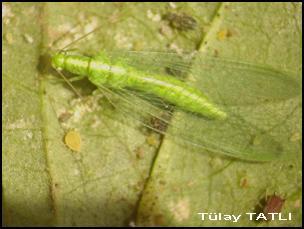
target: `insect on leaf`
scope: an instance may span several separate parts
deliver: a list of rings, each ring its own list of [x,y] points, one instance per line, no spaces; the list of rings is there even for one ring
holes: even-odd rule
[[[107,64],[115,66],[119,63],[119,68],[126,68],[130,77],[139,73],[143,76],[156,73],[161,74],[158,80],[165,80],[173,76],[165,72],[169,68],[188,76],[195,82],[183,83],[185,89],[190,86],[197,88],[222,110],[228,114],[225,120],[211,119],[206,116],[187,111],[187,106],[182,109],[177,105],[176,107],[181,113],[175,117],[177,124],[171,126],[172,112],[164,109],[177,104],[171,104],[156,91],[156,95],[151,95],[139,87],[131,84],[126,88],[120,86],[119,80],[113,84],[109,83],[105,86],[98,84],[101,91],[107,91],[107,98],[111,101],[115,98],[115,106],[125,114],[131,114],[134,121],[139,122],[151,129],[161,132],[145,123],[144,118],[149,120],[157,118],[161,120],[169,126],[169,134],[184,142],[209,151],[247,160],[266,161],[278,158],[287,153],[283,146],[277,138],[279,132],[284,124],[285,119],[290,116],[299,105],[300,85],[296,77],[265,67],[208,57],[198,54],[183,58],[174,53],[150,52],[122,52],[121,58],[117,55],[102,54],[94,58],[100,66]],[[196,101],[191,98],[179,98],[177,92],[172,92],[173,88],[167,87],[168,93],[176,94],[176,101],[184,99],[187,105]],[[136,65],[140,65],[142,70],[135,70]],[[134,66],[134,73],[130,70],[128,66]],[[166,113],[165,118],[159,115]],[[117,105],[116,99],[121,100]],[[285,129],[285,133],[291,130]],[[113,57],[119,59],[115,61]],[[111,90],[115,86],[115,91]],[[151,84],[150,88],[155,87]]]

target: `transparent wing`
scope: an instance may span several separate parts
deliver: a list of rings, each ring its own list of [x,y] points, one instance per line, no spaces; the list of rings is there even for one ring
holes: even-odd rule
[[[280,102],[283,100],[290,99],[300,95],[301,91],[301,79],[302,78],[292,73],[282,72],[266,66],[259,66],[247,63],[243,63],[198,55],[192,69],[192,73],[196,78],[197,80],[195,84],[209,96],[214,102],[227,105],[243,105],[245,106],[266,103]]]
[[[176,53],[131,51],[112,51],[107,53],[111,58],[120,60],[138,69],[148,72],[174,76],[193,86],[203,91],[214,103],[229,105],[248,105],[280,101],[298,96],[301,92],[301,78],[294,73],[286,72],[281,72],[270,67],[257,65],[219,58],[207,56],[199,53],[185,53],[180,55]]]
[[[114,50],[106,52],[108,56],[114,60],[118,59],[129,65],[141,70],[145,71],[161,73],[168,74],[173,73],[173,75],[182,75],[184,76],[189,73],[193,59],[194,53],[183,53],[182,55],[172,52],[147,51],[121,51],[123,50],[116,51]]]
[[[286,153],[284,146],[280,140],[280,136],[274,135],[284,129],[289,131],[285,133],[291,133],[286,126],[284,118],[281,123],[274,122],[272,125],[267,125],[261,128],[248,120],[242,118],[240,108],[235,111],[236,114],[231,114],[228,120],[222,121],[208,120],[192,114],[181,111],[177,112],[172,116],[173,113],[162,108],[153,105],[142,99],[132,92],[124,90],[114,92],[107,88],[101,88],[102,91],[115,107],[117,109],[116,116],[111,118],[120,119],[123,123],[125,115],[132,117],[134,122],[138,122],[145,127],[162,134],[170,135],[175,139],[177,144],[186,144],[204,149],[209,151],[247,160],[260,161],[265,161],[279,158],[282,154]],[[285,119],[288,119],[297,108],[296,104],[294,108]],[[150,121],[157,120],[162,124],[156,126]],[[251,121],[256,121],[254,117],[251,116]],[[256,124],[261,125],[263,120],[258,120],[262,122]],[[108,113],[112,116],[114,114]]]
[[[144,93],[123,89],[114,92],[104,87],[102,90],[107,92],[107,98],[114,101],[115,107],[124,115],[132,116],[133,120],[139,122],[148,128],[160,133],[173,136],[178,144],[185,143],[213,152],[219,153],[238,158],[257,161],[265,161],[278,158],[283,154],[294,155],[290,138],[295,131],[302,131],[298,129],[300,117],[298,117],[301,106],[301,88],[300,79],[271,69],[246,64],[223,60],[216,62],[217,58],[207,58],[197,55],[192,61],[185,62],[181,61],[177,68],[188,69],[190,76],[197,73],[196,81],[192,82],[194,86],[198,87],[214,101],[218,102],[228,114],[228,119],[223,121],[209,120],[191,113],[180,111],[176,107],[174,117],[171,109],[168,109],[169,105],[163,100]],[[174,54],[166,54],[162,55],[163,60],[152,58],[145,59],[140,53],[131,52],[129,57],[124,53],[122,60],[135,67],[139,64],[148,71],[153,71],[153,67],[161,73],[161,69],[169,65],[175,71],[174,64],[170,61],[178,57]],[[151,124],[150,120],[158,120],[165,128],[159,128]],[[134,59],[141,56],[142,61]]]

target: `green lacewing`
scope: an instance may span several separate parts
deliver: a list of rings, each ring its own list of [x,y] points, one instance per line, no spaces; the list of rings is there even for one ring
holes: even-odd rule
[[[150,72],[146,73],[123,63],[120,61],[114,62],[105,55],[100,54],[95,57],[90,57],[79,55],[64,53],[58,53],[52,57],[52,66],[57,69],[61,69],[77,75],[86,76],[92,83],[98,87],[104,86],[120,90],[126,88],[130,88],[146,92],[160,98],[189,112],[193,112],[211,119],[226,119],[226,113],[217,108],[216,105],[209,102],[207,97],[199,90],[173,77],[159,74],[154,74]]]
[[[198,53],[190,53],[181,55],[176,53],[141,51],[106,51],[90,56],[68,51],[58,51],[52,58],[52,66],[59,71],[63,70],[79,76],[79,78],[87,77],[112,103],[119,101],[119,105],[114,106],[122,113],[131,115],[133,120],[157,132],[175,137],[177,143],[182,142],[212,152],[241,159],[256,161],[268,161],[278,158],[283,154],[293,155],[293,150],[289,145],[281,142],[289,138],[294,128],[288,124],[288,117],[292,116],[300,106],[301,84],[297,76],[268,67],[208,56]],[[164,130],[156,128],[144,121],[144,117],[159,120],[169,127]],[[176,75],[187,75],[189,81],[178,79]],[[174,106],[174,117],[172,110],[167,108]]]

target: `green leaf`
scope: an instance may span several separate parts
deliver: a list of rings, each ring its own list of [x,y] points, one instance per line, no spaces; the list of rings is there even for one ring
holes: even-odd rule
[[[268,225],[295,226],[301,224],[301,209],[299,205],[301,201],[301,132],[301,103],[288,119],[286,125],[300,138],[292,143],[294,153],[289,160],[278,160],[268,163],[253,163],[219,157],[188,148],[182,149],[168,137],[163,144],[158,154],[149,180],[140,203],[136,222],[141,225],[210,226],[247,226]],[[201,43],[200,50],[207,53],[239,60],[243,62],[250,62],[274,67],[281,70],[290,70],[298,72],[299,78],[301,74],[301,38],[302,38],[300,5],[294,4],[280,4],[224,3],[219,7],[216,15],[211,23],[211,27]],[[275,192],[287,199],[282,211],[285,215],[291,211],[293,217],[292,221],[282,221],[260,222],[250,221],[246,213],[255,211],[262,198]],[[242,215],[238,222],[219,220],[201,220],[199,213],[216,213]],[[282,133],[282,142],[291,141],[292,136]],[[193,133],[209,135],[208,131],[203,129]]]

